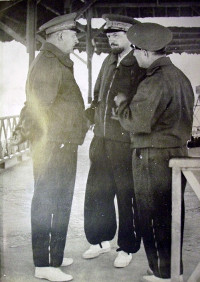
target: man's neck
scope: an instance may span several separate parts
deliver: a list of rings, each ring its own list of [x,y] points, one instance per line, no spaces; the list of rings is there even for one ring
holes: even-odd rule
[[[70,54],[69,50],[67,53],[65,49],[63,50],[62,46],[60,46],[59,42],[55,41],[56,40],[52,40],[48,39],[50,40],[46,40],[46,42],[52,44],[53,45],[58,49],[65,55],[70,55]]]

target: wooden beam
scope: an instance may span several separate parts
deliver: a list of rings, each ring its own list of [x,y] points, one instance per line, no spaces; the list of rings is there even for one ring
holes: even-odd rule
[[[180,270],[180,265],[181,239],[181,188],[181,169],[173,166],[172,169],[172,225],[171,227],[172,231],[171,258],[171,277],[173,282],[179,282]],[[173,162],[173,158],[171,161]]]
[[[199,157],[195,158],[191,157],[193,158],[184,157],[182,158],[174,158],[169,161],[169,167],[184,168],[182,169],[189,167],[192,169],[193,168],[199,168],[200,166],[200,159]]]
[[[71,13],[72,7],[72,1],[70,0],[64,0],[64,14],[69,13]]]
[[[77,13],[76,21],[77,20],[84,14],[82,13],[84,13],[88,10],[89,10],[90,7],[96,2],[98,1],[96,0],[89,0],[91,1],[87,1],[87,2]]]
[[[186,2],[180,1],[182,2],[172,2],[174,3],[168,2],[163,2],[158,4],[156,3],[148,3],[150,2],[142,3],[136,3],[124,2],[118,3],[120,2],[112,3],[102,3],[98,2],[95,6],[95,8],[117,8],[121,7],[132,8],[138,8],[138,7],[142,8],[147,7],[145,8],[168,7],[172,8],[175,7],[190,7],[194,6],[199,7],[200,5],[200,3],[196,2],[192,1],[194,2],[184,1]]]
[[[190,277],[187,282],[193,282],[200,281],[200,263],[198,263],[197,268],[196,266],[195,270]]]
[[[7,19],[15,24],[20,24],[20,22],[14,18],[10,17],[11,16],[4,15],[4,18]]]
[[[192,188],[199,200],[200,200],[200,183],[193,170],[192,172],[190,168],[186,168],[188,169],[182,169],[182,171],[188,182]],[[196,170],[199,172],[200,172],[200,167]]]
[[[29,67],[35,57],[36,39],[36,23],[37,19],[36,8],[36,0],[28,0],[27,3],[27,18],[26,33],[27,47],[27,51],[29,54]]]
[[[173,45],[183,44],[181,43],[186,44],[194,44],[198,43],[200,47],[200,38],[196,37],[197,38],[185,38],[173,39],[170,44],[171,45],[175,44]]]
[[[93,32],[92,37],[93,39],[103,32],[104,28],[104,26],[107,24],[105,23],[100,27],[102,28],[100,28],[95,32]]]
[[[192,10],[197,14],[198,14],[199,17],[200,15],[200,11],[195,7],[191,7]]]
[[[0,10],[0,15],[2,13],[8,9],[23,1],[24,0],[19,0],[17,1],[12,1],[12,4],[8,4],[7,2],[8,5],[7,6]]]
[[[200,49],[199,48],[197,49],[193,49],[187,50],[189,49],[179,50],[174,50],[171,52],[182,54],[180,53],[194,54],[200,54]]]
[[[192,50],[190,51],[197,49],[198,49],[199,45],[200,44],[196,44],[194,45],[168,45],[167,50],[168,51],[175,50],[179,51],[183,51],[184,53],[184,50]]]
[[[75,56],[77,58],[82,62],[87,65],[87,61],[86,61],[80,57],[80,56],[73,52],[71,54]]]
[[[16,33],[15,31],[5,24],[1,22],[0,23],[0,29],[1,29],[6,33],[9,35],[15,40],[26,46],[26,40]]]
[[[45,7],[45,8],[58,16],[62,15],[57,11],[51,7],[47,5],[44,3],[38,3],[42,6]]]
[[[91,103],[92,99],[92,60],[93,52],[92,39],[91,22],[92,16],[92,12],[90,8],[87,13],[87,33],[86,46],[87,58],[88,76],[88,103]]]

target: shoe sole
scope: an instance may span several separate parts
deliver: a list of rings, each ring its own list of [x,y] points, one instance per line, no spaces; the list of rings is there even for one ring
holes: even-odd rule
[[[111,251],[111,248],[107,248],[109,249],[104,249],[95,254],[91,255],[93,254],[89,255],[84,255],[83,253],[82,257],[85,259],[90,259],[98,257],[100,254],[103,254],[108,252]]]
[[[71,263],[65,264],[66,263],[61,264],[61,267],[65,267],[69,266],[73,264],[73,260]]]
[[[131,262],[133,258],[131,255],[128,259],[130,260],[126,261],[126,263],[124,265],[120,264],[122,265],[118,264],[120,262],[117,262],[118,258],[119,257],[115,258],[117,259],[115,260],[113,265],[115,266],[113,267],[120,268],[124,268],[128,266]]]
[[[129,262],[125,265],[121,266],[123,265],[118,265],[114,264],[114,267],[119,268],[124,268],[128,266],[131,262],[131,259],[130,262]]]
[[[123,266],[119,266],[114,264],[114,267],[117,268],[125,268],[126,267],[131,263],[127,264]]]
[[[51,280],[44,276],[36,275],[34,276],[39,279],[43,279],[54,282],[56,281],[57,282],[64,282],[73,280],[73,277],[70,278],[66,280],[67,279],[63,280],[56,280],[58,281],[54,280]]]
[[[150,275],[154,275],[153,271],[151,269],[147,269],[147,274]]]

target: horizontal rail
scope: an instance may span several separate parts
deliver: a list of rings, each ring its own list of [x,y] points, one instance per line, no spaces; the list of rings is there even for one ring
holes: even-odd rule
[[[27,141],[21,144],[16,146],[12,146],[11,144],[11,140],[12,134],[17,124],[19,119],[19,115],[14,115],[16,116],[12,116],[0,117],[0,164],[2,164],[11,159],[15,157],[19,157],[28,152],[29,150],[29,142]]]

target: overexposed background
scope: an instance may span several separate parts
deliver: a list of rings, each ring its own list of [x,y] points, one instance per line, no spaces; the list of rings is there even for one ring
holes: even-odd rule
[[[0,117],[19,114],[20,111],[26,98],[25,91],[25,85],[28,68],[28,55],[25,47],[21,44],[13,40],[12,42],[6,42],[4,43],[0,42],[0,106]],[[195,93],[196,85],[200,85],[200,55],[182,53],[181,55],[175,54],[170,55],[171,58],[174,64],[178,67],[187,75],[191,82]],[[145,18],[137,19],[143,22],[153,22],[162,24],[166,26],[200,27],[200,17],[182,17],[180,18]],[[74,62],[74,69],[75,77],[83,95],[87,107],[88,76],[87,78],[87,66],[73,55],[71,55],[71,58]],[[92,73],[93,77],[93,86],[103,61],[107,54],[102,54],[100,55],[94,54],[92,64],[93,69]],[[93,27],[100,27],[105,21],[101,19],[93,19]],[[86,52],[79,53],[76,49],[75,53],[77,54],[85,60],[87,59]]]

